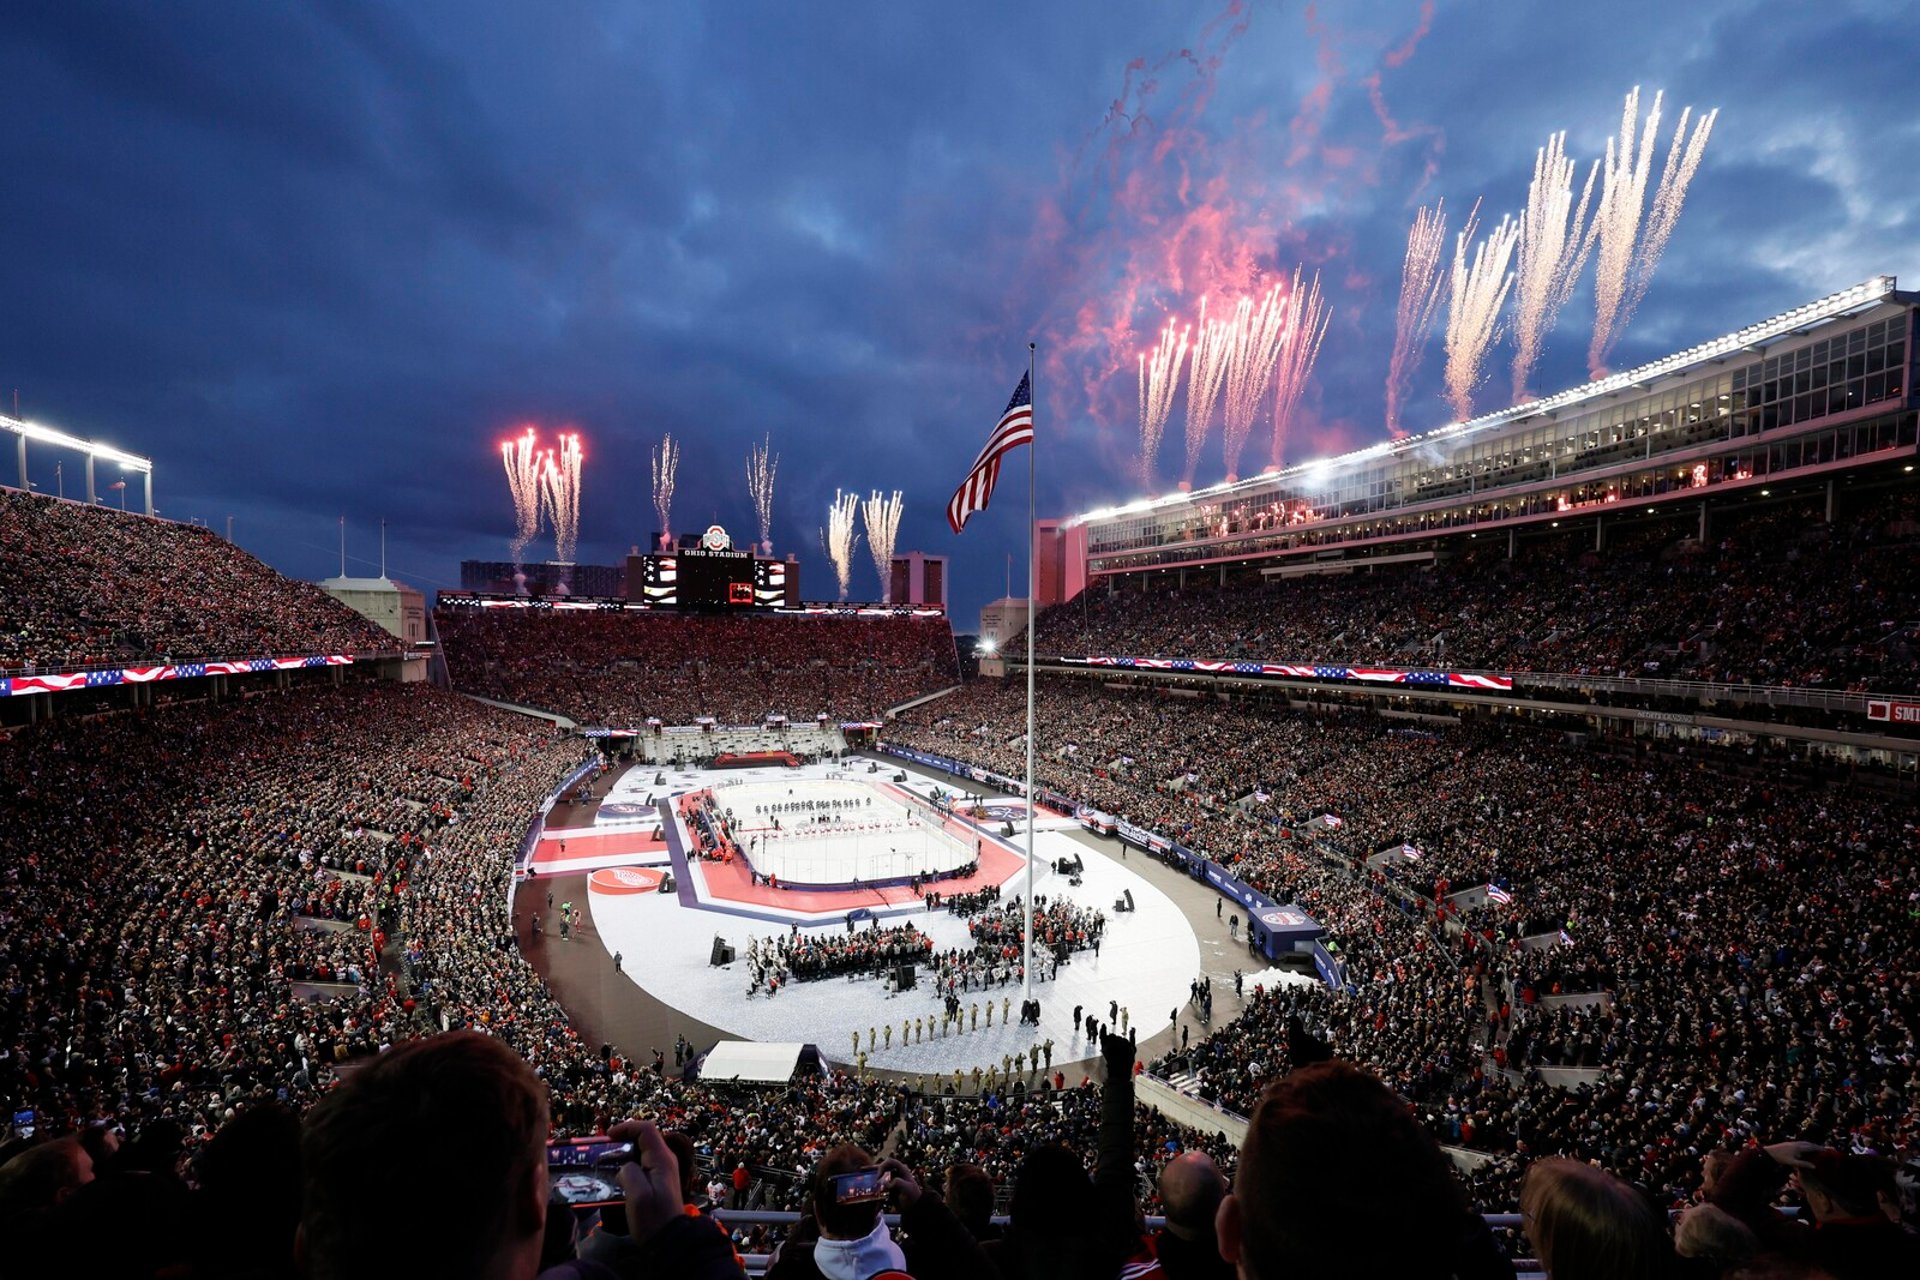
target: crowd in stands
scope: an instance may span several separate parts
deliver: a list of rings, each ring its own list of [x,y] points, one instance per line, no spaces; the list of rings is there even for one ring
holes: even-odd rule
[[[434,861],[447,825],[490,778],[533,756],[579,759],[580,746],[549,746],[522,721],[424,690],[308,688],[216,704],[181,703],[152,714],[54,720],[17,735],[0,752],[0,790],[7,794],[0,967],[10,978],[0,1013],[0,1089],[44,1126],[78,1128],[107,1115],[126,1125],[164,1117],[188,1135],[214,1130],[237,1099],[261,1094],[303,1104],[325,1087],[338,1063],[368,1052],[395,1035],[402,997],[396,973],[380,971],[379,952],[420,910],[419,896],[455,893]],[[310,983],[352,983],[348,991],[315,996]],[[499,931],[461,944],[485,950]]]
[[[957,681],[954,641],[946,618],[861,618],[742,615],[708,616],[626,611],[573,611],[442,608],[434,616],[455,686],[473,693],[565,714],[583,723],[640,727],[650,716],[669,724],[687,724],[704,715],[726,724],[758,723],[770,713],[810,722],[822,712],[834,720],[878,720],[886,709]]]
[[[983,1169],[994,1186],[1009,1187],[1025,1156],[1041,1146],[1057,1145],[1081,1152],[1096,1151],[1102,1100],[1090,1077],[1081,1076],[1061,1090],[936,1092],[912,1096],[902,1127],[901,1158],[915,1167],[938,1169],[966,1166]],[[1235,1146],[1224,1137],[1174,1124],[1156,1110],[1137,1104],[1133,1117],[1134,1173],[1144,1208],[1155,1214],[1163,1209],[1157,1198],[1158,1175],[1167,1163],[1186,1151],[1205,1151],[1224,1171],[1233,1171]]]
[[[1520,1210],[1510,1250],[1537,1254],[1550,1276],[1888,1276],[1920,1273],[1911,1191],[1920,1101],[1920,881],[1911,798],[1809,786],[1787,765],[1737,775],[1698,755],[1592,750],[1499,724],[1412,728],[1364,716],[1050,680],[1037,723],[1042,784],[1172,838],[1325,925],[1348,985],[1258,989],[1239,1018],[1154,1065],[1251,1122],[1238,1153],[1134,1105],[1134,1045],[1104,1036],[1105,1080],[1069,1082],[1047,1048],[920,1094],[843,1073],[760,1093],[675,1078],[584,1039],[517,945],[507,907],[512,862],[531,814],[593,751],[539,723],[424,687],[306,684],[236,698],[33,723],[0,744],[0,1087],[21,1136],[0,1147],[0,1276],[550,1275],[565,1280],[742,1274],[734,1248],[776,1241],[714,1226],[696,1180],[747,1167],[806,1217],[783,1241],[771,1275],[1118,1276],[1322,1273],[1473,1277],[1512,1274],[1477,1210]],[[1020,694],[989,683],[906,714],[892,738],[1012,775],[1025,765]],[[549,1137],[609,1132],[636,1144],[619,1207],[589,1224],[549,1204],[541,1146]],[[1864,613],[1829,612],[1835,589],[1790,575],[1769,598],[1844,650]],[[1035,919],[1057,946],[1097,939],[1100,922],[1050,907]],[[981,947],[1019,945],[1011,902],[975,916]],[[1747,659],[1806,677],[1808,655],[1761,638]],[[887,1173],[880,1200],[836,1195],[836,1174]],[[2,643],[47,635],[7,598]],[[1004,1231],[985,1220],[997,1183],[1011,1211]],[[1488,883],[1511,899],[1470,904],[1452,896]],[[79,525],[87,556],[120,535]],[[876,1217],[883,1201],[903,1214],[898,1235]],[[214,635],[196,614],[168,634]],[[1164,1210],[1165,1229],[1141,1228],[1142,1207]],[[1440,1143],[1472,1157],[1456,1175]],[[1877,659],[1846,678],[1884,679]]]
[[[1035,644],[1041,654],[1254,659],[1295,663],[1398,664],[1425,668],[1530,671],[1907,692],[1920,689],[1920,636],[1913,602],[1920,594],[1920,494],[1906,487],[1860,499],[1859,509],[1827,525],[1819,498],[1804,498],[1717,516],[1704,543],[1691,516],[1627,526],[1595,553],[1591,526],[1520,543],[1520,555],[1509,560],[1505,537],[1455,538],[1434,565],[1396,564],[1343,576],[1307,576],[1269,582],[1245,571],[1222,586],[1215,572],[1196,569],[1186,590],[1142,590],[1138,581],[1095,590],[1042,614]]]
[[[1367,1066],[1413,1104],[1436,1137],[1489,1157],[1470,1175],[1479,1208],[1511,1209],[1529,1165],[1548,1155],[1593,1162],[1643,1187],[1660,1206],[1683,1206],[1699,1189],[1707,1156],[1780,1134],[1885,1154],[1914,1152],[1920,1084],[1920,870],[1911,857],[1916,815],[1909,799],[1798,786],[1789,767],[1739,779],[1695,756],[1596,752],[1493,726],[1403,730],[1369,716],[1341,716],[1054,680],[1037,700],[1040,783],[1175,839],[1281,901],[1299,903],[1328,929],[1352,989],[1292,986],[1256,994],[1243,1017],[1159,1066],[1198,1078],[1202,1094],[1244,1114],[1305,1041]],[[1021,692],[985,685],[909,713],[890,732],[896,741],[1005,771],[1024,750]],[[1495,881],[1513,900],[1465,909],[1433,898]],[[1373,854],[1406,843],[1422,857],[1383,867]],[[1587,1068],[1566,1088],[1539,1068]],[[1338,828],[1317,830],[1321,813],[1338,815]],[[1550,997],[1602,993],[1599,1003]]]
[[[388,652],[401,647],[394,637],[309,583],[290,580],[208,529],[79,503],[0,490],[0,673],[44,673],[86,666]]]
[[[819,1149],[794,1196],[802,1215],[765,1267],[773,1279],[907,1276],[925,1280],[1085,1280],[1343,1274],[1434,1280],[1510,1280],[1516,1269],[1468,1201],[1447,1157],[1402,1101],[1366,1070],[1340,1060],[1305,1063],[1264,1091],[1236,1153],[1218,1141],[1190,1145],[1134,1106],[1134,1047],[1122,1037],[1104,1038],[1102,1087],[965,1104],[941,1097],[909,1106],[896,1144],[884,1131],[892,1112],[836,1107],[793,1135]],[[738,1206],[746,1166],[702,1189],[696,1147],[701,1118],[674,1112],[616,1121],[608,1132],[632,1150],[617,1170],[618,1201],[583,1213],[551,1194],[546,1171],[551,1088],[502,1038],[457,1032],[406,1040],[372,1059],[300,1118],[278,1101],[247,1108],[205,1146],[188,1179],[147,1139],[103,1128],[29,1147],[0,1161],[0,1265],[5,1274],[137,1277],[342,1277],[371,1274],[498,1277],[502,1280],[738,1280],[747,1274],[736,1247],[772,1244],[764,1228],[730,1234],[715,1205]],[[1698,1199],[1672,1220],[1636,1186],[1584,1161],[1547,1157],[1530,1166],[1521,1195],[1525,1242],[1548,1277],[1879,1280],[1920,1269],[1920,1242],[1891,1164],[1790,1139],[1725,1157]],[[1788,1219],[1775,1206],[1791,1177],[1802,1216]],[[994,1223],[996,1178],[1007,1190],[1005,1227]],[[1147,1206],[1164,1216],[1152,1230],[1141,1219]]]

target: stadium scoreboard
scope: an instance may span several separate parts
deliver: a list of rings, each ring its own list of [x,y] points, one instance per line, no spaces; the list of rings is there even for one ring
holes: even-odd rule
[[[640,573],[629,572],[629,597],[653,606],[674,607],[705,611],[735,611],[781,608],[788,603],[788,564],[781,560],[757,557],[751,551],[735,549],[725,530],[717,525],[710,527],[695,547],[637,557]]]

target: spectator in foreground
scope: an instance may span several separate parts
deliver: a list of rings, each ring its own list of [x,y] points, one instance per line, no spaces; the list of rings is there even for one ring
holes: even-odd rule
[[[1627,1183],[1587,1164],[1567,1158],[1549,1158],[1536,1161],[1528,1170],[1521,1192],[1521,1208],[1526,1231],[1550,1280],[1656,1280],[1669,1274],[1674,1255],[1661,1222],[1648,1200]]]
[[[781,1247],[766,1273],[768,1280],[822,1277],[826,1280],[873,1280],[877,1277],[917,1276],[918,1280],[993,1280],[998,1274],[939,1196],[926,1192],[904,1163],[891,1158],[877,1164],[864,1149],[848,1143],[829,1150],[816,1167],[808,1211],[792,1237]],[[884,1197],[841,1203],[835,1193],[836,1177],[877,1170],[886,1176]],[[905,1250],[895,1241],[881,1213],[889,1198],[899,1205],[902,1230],[910,1235],[911,1247]]]
[[[25,1219],[50,1211],[94,1178],[93,1161],[78,1139],[69,1138],[41,1143],[19,1152],[0,1166],[0,1234],[9,1234]]]
[[[300,1154],[301,1120],[290,1108],[276,1102],[252,1107],[222,1127],[201,1153],[197,1163],[200,1192],[196,1231],[201,1277],[247,1277],[251,1280],[273,1280],[294,1274],[293,1245],[301,1214]]]
[[[1221,1256],[1215,1225],[1219,1207],[1227,1192],[1226,1180],[1210,1156],[1203,1151],[1188,1151],[1170,1161],[1162,1171],[1158,1186],[1166,1224],[1152,1239],[1154,1254],[1168,1280],[1229,1280],[1234,1271]]]
[[[1816,1224],[1810,1250],[1813,1261],[1839,1279],[1920,1275],[1920,1239],[1895,1221],[1895,1184],[1891,1166],[1879,1157],[1847,1155],[1824,1150],[1814,1154],[1798,1175],[1803,1194]]]
[[[1059,1144],[1038,1146],[1025,1157],[1015,1178],[1005,1235],[984,1250],[1005,1280],[1106,1280],[1117,1275],[1151,1275],[1152,1256],[1138,1227],[1139,1215],[1133,1192],[1134,1164],[1133,1138],[1135,1045],[1125,1037],[1107,1033],[1101,1037],[1104,1082],[1101,1090],[1096,1166],[1090,1179],[1080,1155]]]
[[[962,1163],[951,1166],[946,1177],[945,1192],[949,1206],[971,1236],[981,1243],[1000,1238],[1000,1229],[992,1222],[995,1194],[994,1182],[984,1169],[976,1164]]]
[[[305,1200],[294,1253],[311,1280],[345,1280],[370,1275],[404,1275],[413,1280],[528,1280],[538,1274],[549,1200],[545,1153],[549,1124],[547,1090],[524,1060],[497,1039],[470,1032],[453,1032],[399,1045],[375,1058],[309,1112],[301,1146]],[[570,1280],[609,1280],[655,1274],[710,1280],[741,1275],[726,1238],[711,1222],[683,1216],[679,1164],[653,1124],[630,1121],[613,1127],[611,1136],[635,1143],[635,1158],[620,1173],[634,1249],[616,1267],[574,1260],[545,1274]]]
[[[1737,1217],[1711,1204],[1697,1204],[1683,1211],[1675,1226],[1675,1250],[1680,1260],[1675,1275],[1689,1279],[1714,1280],[1758,1255],[1760,1247],[1757,1237]]]
[[[1399,1280],[1466,1280],[1470,1277],[1513,1277],[1512,1264],[1500,1255],[1482,1218],[1470,1212],[1447,1157],[1402,1101],[1374,1076],[1336,1059],[1301,1068],[1268,1086],[1255,1110],[1242,1147],[1235,1189],[1221,1202],[1216,1225],[1222,1255],[1244,1280],[1277,1280],[1296,1275],[1392,1276]]]

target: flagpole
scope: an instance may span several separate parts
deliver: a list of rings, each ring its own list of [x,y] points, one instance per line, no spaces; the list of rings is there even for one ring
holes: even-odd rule
[[[1029,383],[1035,427],[1032,443],[1029,448],[1029,507],[1027,525],[1029,584],[1027,634],[1026,774],[1025,783],[1027,817],[1025,918],[1023,960],[1023,1002],[1031,1000],[1033,969],[1033,909],[1035,894],[1035,711],[1035,672],[1034,667],[1037,584],[1037,559],[1034,529],[1038,429],[1035,344],[1029,341]]]

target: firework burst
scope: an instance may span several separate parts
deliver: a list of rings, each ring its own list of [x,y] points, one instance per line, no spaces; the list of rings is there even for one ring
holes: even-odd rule
[[[543,454],[540,476],[544,509],[555,535],[556,558],[560,563],[570,565],[575,562],[579,525],[581,472],[583,454],[578,433],[568,432],[560,435],[558,455],[551,449]]]
[[[1172,407],[1173,396],[1178,384],[1181,366],[1188,349],[1192,328],[1189,324],[1175,336],[1176,321],[1168,320],[1151,355],[1141,354],[1139,368],[1141,456],[1140,471],[1143,484],[1150,489],[1153,484],[1154,464]]]
[[[779,458],[770,452],[770,434],[764,443],[750,448],[747,464],[747,479],[757,518],[761,544],[763,554],[772,555],[770,534],[772,519],[774,484]]]
[[[836,573],[841,601],[846,601],[850,589],[853,559],[858,538],[857,529],[859,499],[856,493],[845,493],[837,489],[835,499],[830,507],[828,524],[824,532],[826,551]]]
[[[1235,342],[1234,319],[1207,319],[1208,299],[1203,298],[1197,326],[1198,333],[1191,345],[1185,427],[1186,460],[1183,486],[1191,487],[1211,424],[1214,407],[1222,389]]]
[[[1618,138],[1608,140],[1603,164],[1601,195],[1595,218],[1598,245],[1595,284],[1596,318],[1588,359],[1592,377],[1604,375],[1607,360],[1646,290],[1677,221],[1717,116],[1717,109],[1700,116],[1689,135],[1690,107],[1683,109],[1643,227],[1643,209],[1660,122],[1662,95],[1656,92],[1643,135],[1639,135],[1639,87],[1626,96]]]
[[[873,491],[862,507],[869,552],[879,578],[882,602],[890,602],[891,566],[904,504],[902,491],[894,490],[889,498],[880,491]]]
[[[1270,462],[1277,467],[1282,463],[1289,429],[1330,323],[1331,309],[1322,296],[1318,271],[1303,289],[1301,268],[1296,267],[1286,305],[1285,346],[1274,374],[1275,394],[1275,413]]]
[[[672,549],[671,512],[680,450],[670,433],[664,436],[660,445],[651,452],[653,505],[659,520],[663,551]]]
[[[1430,209],[1422,205],[1409,231],[1396,316],[1396,332],[1386,389],[1386,419],[1390,434],[1397,438],[1405,434],[1400,424],[1400,412],[1410,379],[1418,368],[1449,283],[1449,276],[1438,268],[1445,241],[1444,199]]]
[[[1510,214],[1475,248],[1470,263],[1466,251],[1479,227],[1477,201],[1455,243],[1446,344],[1447,357],[1445,375],[1448,399],[1458,422],[1471,418],[1473,393],[1478,383],[1485,354],[1499,335],[1501,310],[1514,281],[1508,268],[1521,231]]]
[[[1538,148],[1526,206],[1521,216],[1512,323],[1515,340],[1512,374],[1514,404],[1526,399],[1527,384],[1560,311],[1571,294],[1594,241],[1587,229],[1587,214],[1600,164],[1593,165],[1576,206],[1572,195],[1577,164],[1565,154],[1565,131],[1552,135],[1544,148]]]
[[[515,513],[515,532],[510,542],[511,556],[517,570],[522,566],[525,548],[538,533],[542,506],[540,470],[541,461],[534,429],[530,427],[522,435],[502,443],[501,451]]]
[[[1287,342],[1291,299],[1275,284],[1257,304],[1249,297],[1241,299],[1236,309],[1234,340],[1226,375],[1223,400],[1225,458],[1229,482],[1237,478],[1239,460]]]

